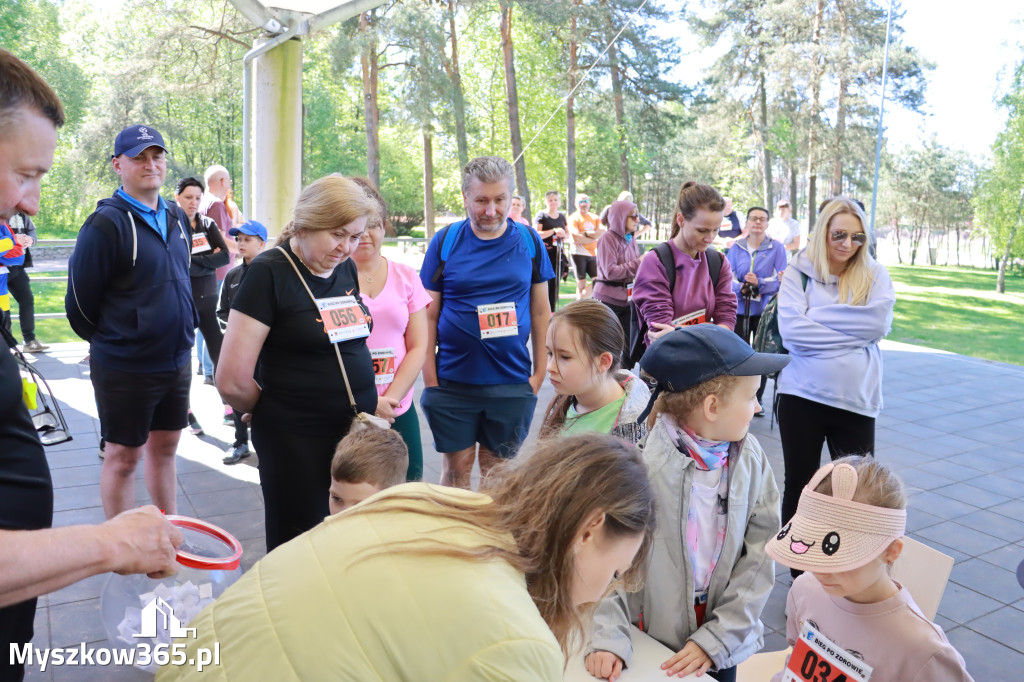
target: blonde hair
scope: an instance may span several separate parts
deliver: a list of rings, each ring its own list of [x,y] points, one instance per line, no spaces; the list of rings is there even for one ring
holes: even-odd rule
[[[835,216],[844,214],[856,217],[867,235],[867,223],[863,211],[857,203],[845,196],[838,196],[829,200],[819,215],[812,231],[807,249],[807,255],[821,281],[827,281],[830,275],[830,268],[828,256],[829,226]],[[864,305],[867,301],[875,280],[870,264],[872,260],[869,251],[871,235],[868,235],[868,242],[858,247],[857,253],[847,262],[845,267],[838,277],[838,302],[854,305]]]
[[[663,391],[656,400],[648,420],[649,427],[653,426],[659,414],[667,414],[671,416],[681,425],[686,424],[690,415],[701,406],[706,398],[711,395],[716,395],[723,401],[728,400],[729,395],[739,382],[740,377],[729,375],[720,375],[679,392]]]
[[[314,181],[302,191],[293,211],[293,218],[284,226],[279,239],[284,242],[303,230],[313,231],[339,229],[363,217],[377,215],[379,209],[375,200],[371,198],[359,184],[339,174],[332,174]]]
[[[907,498],[903,482],[897,474],[871,456],[846,456],[833,461],[833,464],[846,464],[854,468],[857,474],[857,488],[851,500],[876,507],[895,509],[907,509]],[[832,476],[830,472],[816,487],[815,492],[832,496]]]
[[[337,445],[331,464],[331,476],[334,481],[350,483],[370,483],[381,490],[405,482],[409,463],[408,447],[399,433],[393,430],[381,428],[356,421],[353,425],[352,429]]]
[[[584,623],[588,623],[597,604],[576,605],[571,594],[576,572],[574,546],[580,532],[596,512],[605,514],[604,529],[611,541],[640,535],[644,538],[631,566],[619,579],[626,590],[633,591],[641,588],[656,525],[655,496],[638,449],[611,435],[592,433],[542,440],[530,456],[521,455],[493,469],[480,488],[492,498],[492,503],[481,507],[478,503],[416,492],[396,491],[385,497],[398,504],[357,506],[346,514],[388,513],[399,510],[473,525],[488,539],[478,547],[464,548],[421,537],[386,550],[424,556],[444,556],[480,562],[502,559],[524,574],[529,594],[568,660],[571,649],[583,643]],[[515,540],[512,546],[505,539],[509,534]]]

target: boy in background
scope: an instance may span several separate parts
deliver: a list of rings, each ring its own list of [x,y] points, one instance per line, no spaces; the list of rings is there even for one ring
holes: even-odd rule
[[[405,482],[408,465],[408,449],[400,434],[393,430],[356,423],[351,431],[338,444],[331,465],[332,482],[329,491],[329,506],[331,515],[337,514],[359,503],[382,490]]]
[[[248,266],[256,256],[264,250],[267,238],[267,228],[256,220],[250,220],[238,226],[230,228],[228,233],[235,238],[238,245],[238,254],[243,260],[242,264],[228,271],[223,281],[217,313],[222,329],[226,328],[228,317],[234,294]],[[235,430],[234,444],[223,459],[224,464],[235,464],[251,455],[249,445],[248,424],[242,421],[242,415],[234,413],[229,406],[225,406],[225,422],[233,423]]]

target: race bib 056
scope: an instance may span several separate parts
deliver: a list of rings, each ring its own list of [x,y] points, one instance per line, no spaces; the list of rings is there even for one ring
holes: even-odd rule
[[[316,300],[324,326],[325,331],[332,343],[348,340],[367,337],[370,333],[367,319],[354,296],[343,296]]]

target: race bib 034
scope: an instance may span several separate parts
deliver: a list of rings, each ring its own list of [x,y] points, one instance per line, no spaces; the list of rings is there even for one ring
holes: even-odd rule
[[[782,682],[868,682],[872,673],[873,668],[837,645],[805,622],[801,629],[799,639],[796,643],[783,674]]]

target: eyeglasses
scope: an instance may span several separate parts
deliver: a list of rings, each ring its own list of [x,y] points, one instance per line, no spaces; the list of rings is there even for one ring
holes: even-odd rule
[[[630,219],[638,220],[639,218],[639,214],[635,213],[627,216],[627,218],[632,218]]]
[[[856,245],[864,245],[867,241],[867,234],[862,232],[860,233],[850,233],[844,230],[833,230],[830,234],[832,242],[844,242],[849,237]]]

